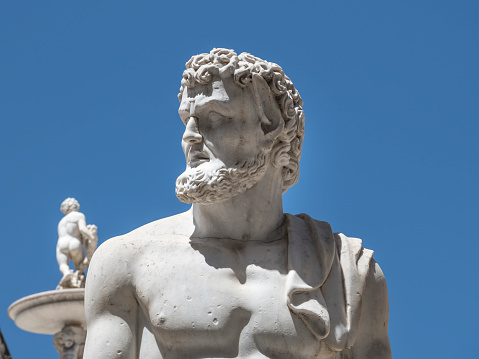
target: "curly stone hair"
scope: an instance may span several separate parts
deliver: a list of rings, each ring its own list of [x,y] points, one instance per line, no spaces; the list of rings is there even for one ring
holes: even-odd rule
[[[299,177],[299,163],[304,133],[304,113],[302,109],[303,102],[292,82],[279,65],[261,59],[245,52],[238,55],[232,50],[215,48],[209,54],[205,53],[194,56],[186,63],[186,69],[183,74],[180,91],[178,97],[181,102],[185,87],[193,87],[196,83],[203,84],[208,84],[214,75],[226,76],[231,73],[236,84],[243,88],[247,87],[252,81],[254,75],[259,75],[265,80],[280,110],[283,122],[282,131],[276,139],[271,151],[274,165],[282,168],[283,188],[283,193],[297,182]]]
[[[79,203],[78,202],[75,198],[67,198],[62,202],[60,210],[65,214],[70,213],[71,211],[76,209],[76,211],[78,211],[80,207]]]

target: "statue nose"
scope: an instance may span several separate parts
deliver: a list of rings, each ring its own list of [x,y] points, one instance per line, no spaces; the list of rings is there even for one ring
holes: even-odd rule
[[[199,132],[197,121],[197,117],[191,116],[188,120],[185,131],[183,135],[183,141],[184,141],[190,144],[195,144],[201,142],[203,139],[202,135]]]

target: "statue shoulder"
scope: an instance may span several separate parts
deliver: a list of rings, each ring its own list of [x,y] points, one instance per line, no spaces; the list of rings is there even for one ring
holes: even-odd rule
[[[178,242],[188,242],[189,236],[192,232],[193,224],[188,212],[180,214],[155,221],[142,226],[126,234],[111,238],[106,241],[98,247],[93,256],[91,270],[98,266],[105,267],[121,267],[117,263],[129,263],[132,265],[141,258],[143,254],[148,253],[153,250],[161,256],[161,248],[178,246]]]
[[[82,212],[72,211],[63,217],[66,221],[71,222],[76,222],[82,219],[85,220],[85,216]]]
[[[341,350],[346,346],[351,347],[355,358],[390,358],[390,348],[387,331],[388,319],[388,296],[386,282],[383,272],[373,257],[373,251],[363,247],[363,242],[360,238],[349,237],[341,233],[333,233],[330,226],[327,222],[316,220],[304,214],[293,216],[288,214],[289,226],[289,264],[303,280],[313,287],[321,288],[323,297],[326,303],[335,303],[330,306],[329,315],[332,327],[330,333],[335,333],[328,337],[328,346]],[[343,304],[338,303],[338,292],[343,300]],[[319,312],[317,317],[308,316],[313,319],[322,318]],[[317,258],[317,260],[306,262],[307,258]],[[347,323],[347,330],[343,328],[341,323]],[[316,257],[310,254],[316,252]]]
[[[155,221],[142,226],[122,236],[122,237],[127,243],[145,245],[152,242],[157,243],[170,242],[182,238],[189,237],[193,231],[193,219],[190,211],[182,213]]]
[[[389,310],[389,304],[387,287],[385,277],[378,263],[372,259],[368,274],[362,299],[361,320],[360,320],[356,342],[353,348],[354,357],[363,358],[372,358],[391,359],[391,349],[388,334]]]
[[[354,283],[350,282],[353,289],[361,293],[359,323],[357,330],[357,335],[353,349],[354,357],[363,358],[391,358],[391,351],[388,336],[389,306],[388,294],[386,280],[383,272],[379,265],[373,257],[373,251],[362,247],[362,240],[358,238],[348,237],[341,233],[337,234],[341,242],[341,257],[350,257],[348,261],[351,265],[343,265],[342,259],[343,276],[354,279]]]

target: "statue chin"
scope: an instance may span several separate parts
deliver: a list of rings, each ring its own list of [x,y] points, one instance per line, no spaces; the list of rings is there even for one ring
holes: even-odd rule
[[[176,194],[179,200],[185,203],[211,204],[221,202],[234,197],[245,192],[259,182],[266,172],[266,160],[269,156],[264,152],[260,152],[258,155],[242,162],[239,166],[233,168],[229,168],[223,165],[217,168],[213,168],[206,163],[193,168],[188,168],[176,179]]]

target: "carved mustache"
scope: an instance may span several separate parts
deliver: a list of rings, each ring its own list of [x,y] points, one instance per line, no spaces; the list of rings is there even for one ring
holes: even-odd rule
[[[191,147],[188,152],[187,158],[187,162],[192,162],[198,160],[204,160],[206,161],[210,159],[209,155],[204,151],[199,150]]]

